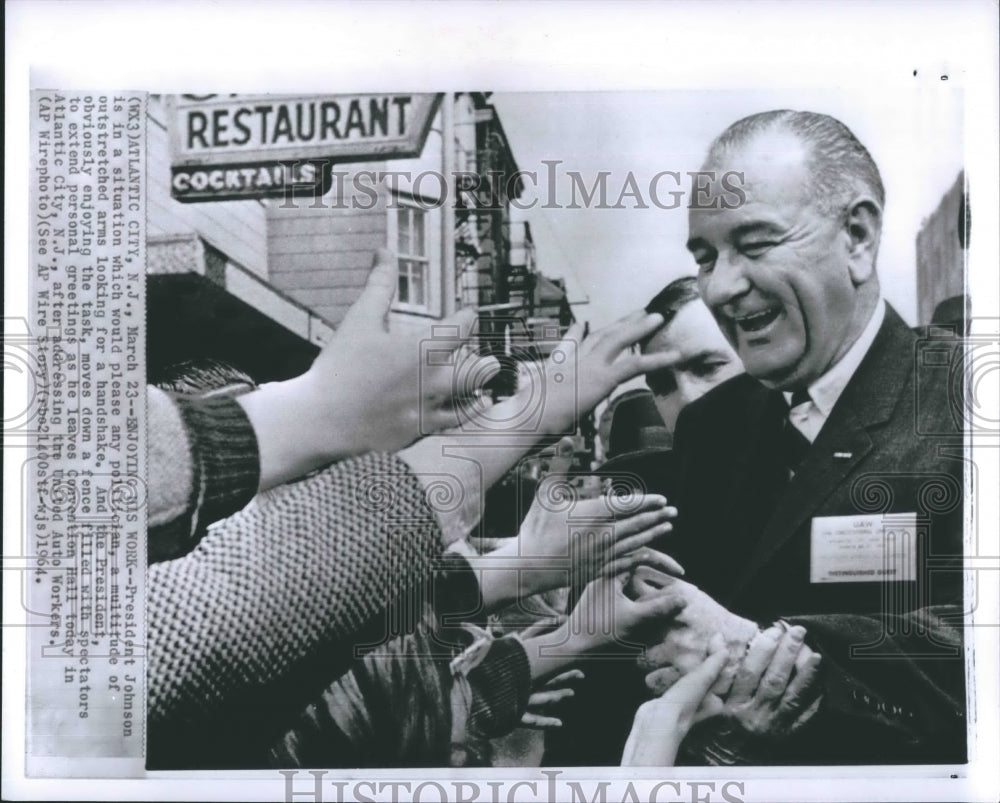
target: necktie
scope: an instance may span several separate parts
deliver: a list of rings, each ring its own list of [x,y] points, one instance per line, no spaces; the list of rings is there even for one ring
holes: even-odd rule
[[[791,421],[786,414],[781,435],[781,451],[784,464],[793,476],[812,444],[809,440]],[[799,406],[811,401],[807,391],[803,390],[797,390],[793,392],[789,408],[789,412]]]

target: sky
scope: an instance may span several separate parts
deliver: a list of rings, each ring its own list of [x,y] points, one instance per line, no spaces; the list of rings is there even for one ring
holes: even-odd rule
[[[536,245],[539,269],[547,275],[567,278],[571,301],[588,301],[574,307],[577,317],[598,328],[645,304],[660,288],[675,277],[696,272],[694,262],[684,247],[687,229],[686,196],[675,209],[658,209],[649,198],[649,182],[659,171],[681,172],[683,190],[690,186],[685,171],[698,169],[709,142],[731,122],[754,112],[781,107],[829,113],[847,124],[868,148],[882,172],[887,198],[879,267],[884,295],[908,322],[917,324],[915,239],[922,221],[933,211],[962,169],[962,95],[942,81],[940,86],[872,92],[830,90],[603,92],[496,93],[492,97],[520,169],[539,173],[537,191],[530,180],[520,202],[535,207],[513,215],[529,222]],[[636,198],[625,197],[624,208],[543,209],[551,190],[547,177],[555,170],[556,204],[565,207],[573,201],[571,171],[578,171],[588,189],[607,170],[608,205],[615,205],[631,171],[647,209],[636,208]],[[670,205],[674,179],[664,176],[658,185],[660,204]],[[543,163],[559,160],[553,168]]]

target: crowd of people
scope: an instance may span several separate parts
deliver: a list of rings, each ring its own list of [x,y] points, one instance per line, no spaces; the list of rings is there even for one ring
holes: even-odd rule
[[[965,759],[965,701],[962,638],[962,434],[943,386],[919,371],[917,337],[882,298],[876,267],[885,191],[871,155],[842,123],[824,115],[779,110],[734,122],[710,147],[704,170],[743,173],[746,204],[691,209],[689,243],[699,274],[671,282],[649,305],[597,333],[574,325],[537,374],[537,385],[492,404],[483,387],[501,366],[468,343],[474,310],[448,319],[451,359],[420,365],[418,341],[401,342],[385,324],[397,281],[393,255],[379,251],[361,297],[305,375],[261,386],[223,366],[184,371],[167,387],[149,388],[148,761],[149,768],[432,766],[488,766],[502,738],[525,726],[545,731],[547,763],[650,765],[754,763],[958,763]],[[651,391],[630,408],[661,432],[654,448],[642,448],[601,470],[631,478],[592,498],[577,498],[554,460],[515,536],[487,546],[477,535],[485,492],[530,452],[556,440],[621,384],[641,375]],[[528,428],[519,413],[541,388],[544,400]]]

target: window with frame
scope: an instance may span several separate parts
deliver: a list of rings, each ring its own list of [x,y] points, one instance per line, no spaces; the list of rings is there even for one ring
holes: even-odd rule
[[[396,249],[398,260],[398,283],[397,304],[424,309],[429,307],[430,260],[429,255],[429,217],[426,210],[414,206],[402,205],[396,209],[397,238]]]

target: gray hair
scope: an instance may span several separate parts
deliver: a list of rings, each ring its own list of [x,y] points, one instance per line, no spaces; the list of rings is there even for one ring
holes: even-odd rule
[[[809,150],[812,178],[811,199],[823,212],[831,213],[849,203],[851,196],[861,191],[872,196],[880,208],[884,208],[885,192],[880,172],[869,152],[848,127],[833,117],[813,112],[786,110],[774,110],[748,116],[732,124],[712,142],[706,162],[713,163],[753,139],[757,135],[774,131],[784,131],[796,136]]]

